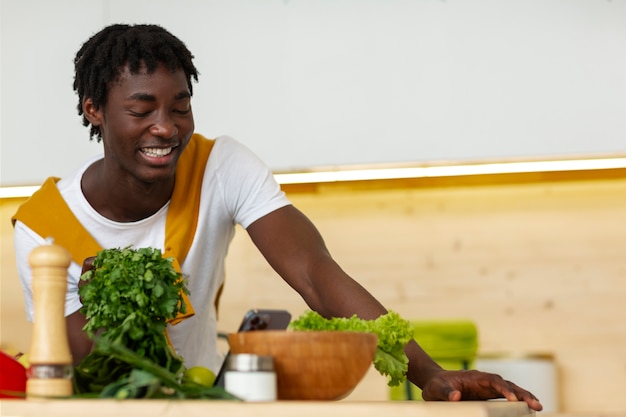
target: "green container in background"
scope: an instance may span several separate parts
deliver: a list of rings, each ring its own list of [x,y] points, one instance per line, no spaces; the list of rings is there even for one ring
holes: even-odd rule
[[[411,322],[414,328],[414,338],[423,349],[443,368],[449,370],[455,370],[472,369],[476,358],[478,347],[478,337],[476,325],[471,320],[416,320]],[[416,386],[408,381],[396,387],[389,387],[389,399],[394,400],[422,400],[421,390]]]

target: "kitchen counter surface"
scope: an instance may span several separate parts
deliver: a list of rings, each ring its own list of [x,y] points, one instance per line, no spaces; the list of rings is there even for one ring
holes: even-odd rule
[[[139,416],[162,417],[251,417],[321,417],[340,416],[379,417],[383,416],[394,417],[527,417],[536,415],[526,404],[500,401],[478,402],[415,402],[409,401],[351,402],[347,401],[323,402],[284,401],[261,403],[246,403],[226,401],[196,400],[181,400],[177,401],[159,400],[115,400],[82,399],[78,400],[0,400],[0,417],[134,417]]]

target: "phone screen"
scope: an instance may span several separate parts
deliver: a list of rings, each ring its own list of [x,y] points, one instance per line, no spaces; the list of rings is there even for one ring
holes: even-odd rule
[[[251,331],[274,330],[285,330],[291,321],[291,315],[288,311],[284,310],[254,309],[249,311],[245,314],[237,332]],[[217,386],[224,387],[224,376],[226,363],[230,353],[228,352],[225,357],[224,361],[216,378],[214,385]]]

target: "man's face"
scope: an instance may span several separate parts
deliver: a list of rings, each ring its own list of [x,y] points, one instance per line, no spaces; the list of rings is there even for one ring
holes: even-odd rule
[[[118,170],[117,174],[124,176],[129,175],[142,182],[151,183],[172,178],[179,157],[186,146],[194,130],[194,120],[190,102],[191,98],[185,74],[182,70],[172,72],[160,64],[152,74],[147,74],[144,70],[137,74],[131,74],[125,67],[118,80],[110,85],[106,105],[99,111],[101,118],[100,128],[104,145],[106,169]]]

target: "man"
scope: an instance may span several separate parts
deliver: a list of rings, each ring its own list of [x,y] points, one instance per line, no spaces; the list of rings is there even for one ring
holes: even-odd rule
[[[134,246],[159,248],[173,257],[188,280],[189,298],[195,315],[167,328],[171,342],[188,366],[202,365],[217,370],[220,359],[216,351],[216,304],[224,277],[224,260],[237,223],[242,225],[265,258],[283,279],[301,295],[310,308],[327,317],[356,315],[371,320],[388,311],[334,261],[314,225],[288,201],[266,166],[248,150],[231,138],[221,137],[212,141],[194,133],[194,121],[191,104],[192,82],[198,79],[191,54],[181,41],[160,27],[151,25],[111,25],[90,38],[76,54],[74,88],[79,96],[78,111],[94,137],[103,142],[104,156],[89,161],[68,178],[50,179],[14,216],[17,263],[25,294],[28,313],[32,320],[31,274],[27,261],[28,253],[50,236],[71,251],[73,260],[68,272],[66,311],[69,342],[74,359],[77,363],[90,351],[92,343],[81,330],[85,322],[77,289],[83,261],[101,248]],[[413,340],[405,347],[409,360],[408,378],[422,389],[425,400],[457,400],[501,398],[526,401],[532,409],[541,410],[541,404],[533,395],[496,375],[473,371],[443,371]]]

